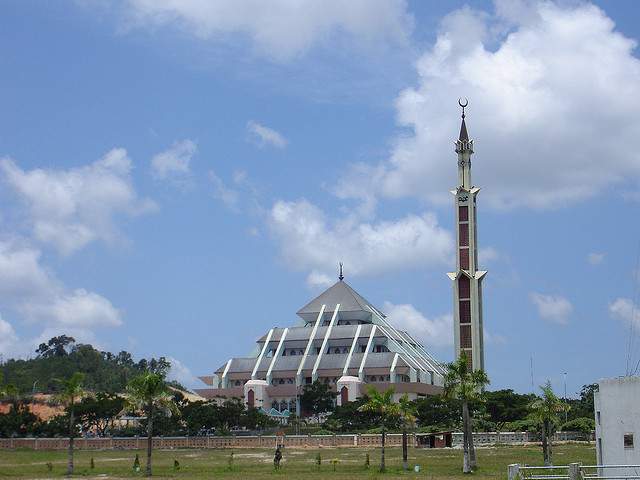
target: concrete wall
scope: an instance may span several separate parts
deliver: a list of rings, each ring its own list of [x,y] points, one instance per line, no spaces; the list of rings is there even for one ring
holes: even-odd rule
[[[617,378],[599,380],[599,391],[594,394],[596,430],[596,447],[598,464],[623,465],[640,464],[640,401],[640,377],[621,377]],[[628,469],[607,469],[606,475],[613,476],[622,476],[630,474]],[[624,447],[624,434],[633,434],[633,447]]]
[[[379,434],[339,434],[337,435],[246,436],[212,437],[157,437],[153,439],[153,447],[161,449],[188,448],[274,448],[278,444],[293,448],[314,447],[323,446],[328,447],[367,446],[376,447],[380,446],[381,438]],[[146,449],[146,437],[123,437],[121,438],[80,438],[75,441],[76,448],[84,450],[111,449]],[[18,438],[12,439],[0,438],[0,449],[26,448],[40,450],[58,450],[67,448],[67,439],[59,438],[48,439],[40,438]],[[520,444],[534,441],[528,433],[524,432],[474,433],[474,441],[478,446],[498,443],[511,444]],[[387,446],[401,446],[402,434],[387,434],[386,442]],[[462,446],[462,432],[454,432],[453,437],[453,447]],[[565,440],[578,439],[578,432],[564,432]],[[409,434],[409,445],[417,446],[415,436]]]

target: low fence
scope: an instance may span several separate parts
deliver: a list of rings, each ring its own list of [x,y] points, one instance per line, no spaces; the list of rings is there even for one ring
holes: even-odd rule
[[[535,433],[525,432],[473,432],[474,445],[516,444],[520,444],[531,443],[540,441],[540,435]],[[559,442],[566,441],[595,441],[594,433],[586,433],[574,431],[558,432],[554,433],[553,441]],[[463,440],[463,432],[454,432],[452,439],[453,446],[462,446]]]
[[[573,463],[563,466],[523,466],[519,464],[511,464],[508,468],[508,480],[636,480],[640,479],[640,465],[583,465],[579,463]]]
[[[347,434],[345,435],[316,435],[252,436],[202,437],[153,437],[153,448],[162,449],[181,449],[196,448],[200,449],[209,448],[215,449],[232,448],[273,448],[277,445],[293,448],[300,447],[333,447],[380,446],[380,434],[369,434],[357,435]],[[83,450],[113,449],[117,450],[138,449],[146,449],[147,441],[146,437],[110,437],[106,438],[75,438],[75,448]],[[0,439],[0,449],[11,449],[20,448],[40,450],[59,450],[68,448],[68,440],[63,438],[13,438],[9,439]],[[402,442],[402,434],[386,434],[386,444],[390,446],[400,446]],[[414,435],[410,435],[409,441],[415,443]]]
[[[304,435],[264,436],[190,437],[153,437],[153,447],[158,449],[207,448],[272,448],[278,445],[294,448],[299,447],[350,447],[367,446],[378,447],[381,443],[381,436],[377,434],[338,434],[334,435]],[[84,450],[115,449],[121,450],[146,448],[146,437],[106,437],[102,438],[75,438],[75,447]],[[64,438],[0,438],[0,449],[10,449],[21,448],[39,450],[53,450],[66,449],[69,441]],[[478,445],[487,445],[499,443],[510,444],[523,444],[533,441],[527,432],[507,432],[474,433],[474,442]],[[386,434],[386,446],[400,446],[402,442],[402,434]],[[454,447],[462,445],[462,433],[454,432],[452,442]],[[409,445],[417,446],[416,435],[408,434]],[[572,440],[566,436],[555,440]]]

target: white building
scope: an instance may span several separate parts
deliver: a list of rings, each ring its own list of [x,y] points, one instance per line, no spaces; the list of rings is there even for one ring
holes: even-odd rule
[[[599,380],[599,390],[594,395],[594,402],[596,429],[596,441],[597,461],[598,465],[640,465],[640,400],[640,377],[622,377]],[[608,469],[603,473],[608,476],[638,475],[629,469]]]

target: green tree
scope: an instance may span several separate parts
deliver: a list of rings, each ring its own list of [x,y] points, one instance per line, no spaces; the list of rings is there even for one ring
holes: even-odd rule
[[[399,411],[402,424],[402,443],[403,465],[404,471],[408,470],[408,447],[407,430],[415,428],[416,416],[416,407],[414,402],[410,401],[407,394],[405,394],[400,398],[399,405]]]
[[[103,392],[99,392],[94,396],[86,396],[78,403],[75,409],[75,413],[78,418],[86,429],[95,429],[98,436],[104,436],[108,428],[113,425],[113,420],[123,411],[126,402],[124,398],[115,394],[111,394]]]
[[[368,394],[368,399],[366,403],[360,407],[360,411],[372,413],[377,418],[378,424],[381,428],[381,455],[380,472],[385,472],[386,468],[385,459],[385,450],[386,430],[392,425],[396,425],[401,416],[399,404],[393,402],[394,389],[390,388],[383,392],[379,392],[374,388],[370,386]]]
[[[595,430],[595,422],[594,418],[590,417],[579,417],[562,424],[560,427],[560,431],[575,431],[587,434]]]
[[[472,469],[476,468],[477,462],[473,443],[472,426],[472,418],[469,406],[471,402],[478,401],[481,397],[483,389],[490,382],[484,370],[474,370],[470,369],[465,352],[462,352],[459,358],[455,361],[447,365],[444,381],[444,386],[445,396],[449,398],[455,398],[461,402],[463,429],[463,473],[471,473]]]
[[[318,416],[319,414],[329,412],[334,409],[334,403],[335,395],[331,390],[329,385],[316,380],[315,382],[305,385],[301,396],[300,397],[300,402],[303,412],[310,413],[314,416]]]
[[[67,349],[71,348],[75,342],[75,338],[65,335],[61,335],[59,336],[53,337],[46,343],[41,343],[36,351],[37,354],[45,358],[52,357],[61,357],[68,354]]]
[[[145,372],[148,367],[161,374],[166,373],[170,363],[164,358],[145,360],[136,363],[128,352],[121,352],[116,355],[109,352],[100,351],[88,344],[78,344],[69,336],[61,335],[41,344],[37,351],[38,356],[30,359],[9,359],[0,366],[0,373],[4,373],[5,382],[13,384],[22,392],[41,391],[47,393],[55,393],[60,387],[53,379],[70,377],[74,372],[85,373],[83,384],[85,389],[92,391],[123,392],[129,380],[135,376]],[[170,383],[175,386],[184,389],[175,382]]]
[[[0,400],[8,401],[10,405],[9,410],[6,414],[0,414],[0,437],[8,437],[22,435],[33,434],[39,425],[39,419],[30,410],[23,400],[18,388],[11,384],[6,385],[0,385]]]
[[[152,466],[151,462],[152,452],[153,426],[153,420],[157,411],[163,412],[166,416],[178,412],[173,397],[163,376],[157,373],[147,372],[132,379],[127,386],[127,401],[130,407],[145,414],[147,418],[147,453],[146,476],[152,476]]]
[[[75,420],[75,408],[77,403],[84,393],[82,385],[85,376],[81,372],[77,372],[66,379],[58,380],[61,388],[56,397],[59,402],[65,405],[68,416],[68,456],[67,475],[73,474],[74,466],[74,439],[77,433],[77,428]]]
[[[530,403],[531,418],[535,420],[541,426],[543,456],[545,465],[552,465],[552,437],[556,428],[560,423],[560,415],[568,410],[568,404],[557,397],[553,391],[550,380],[540,388],[543,395]]]
[[[341,406],[337,406],[329,418],[333,423],[339,426],[340,431],[346,432],[363,431],[371,429],[376,426],[376,416],[369,412],[364,412],[359,408],[369,400],[366,395],[352,402],[348,402]]]
[[[460,428],[462,420],[461,415],[461,404],[457,399],[445,397],[444,395],[429,395],[416,401],[416,417],[418,425],[424,428],[428,427],[433,431],[449,430],[451,429]]]
[[[512,422],[525,419],[529,412],[529,405],[533,399],[533,395],[519,394],[510,389],[503,389],[495,391],[486,391],[484,395],[484,407],[491,422],[495,423],[497,431],[502,431],[506,424]]]

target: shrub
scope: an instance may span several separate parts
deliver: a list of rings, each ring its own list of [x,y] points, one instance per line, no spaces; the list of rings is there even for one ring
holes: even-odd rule
[[[321,429],[313,433],[313,435],[334,435],[334,432],[325,429]]]
[[[580,417],[567,422],[561,425],[560,430],[563,431],[577,431],[585,433],[589,433],[595,429],[595,422],[593,418],[585,417]]]

